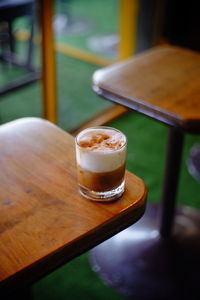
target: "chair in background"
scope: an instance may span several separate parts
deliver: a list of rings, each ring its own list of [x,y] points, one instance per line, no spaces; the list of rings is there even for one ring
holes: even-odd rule
[[[0,87],[0,95],[4,94],[31,83],[39,78],[39,72],[34,69],[32,61],[33,43],[34,19],[34,0],[0,0],[0,44],[1,48],[0,57],[1,61],[15,65],[23,68],[29,72],[22,78],[12,81],[5,85]],[[28,16],[30,24],[30,35],[28,43],[27,54],[26,58],[22,61],[16,56],[15,49],[15,41],[13,33],[13,24],[17,17]]]

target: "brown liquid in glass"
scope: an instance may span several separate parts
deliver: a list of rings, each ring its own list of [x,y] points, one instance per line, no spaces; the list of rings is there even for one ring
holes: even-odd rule
[[[124,163],[122,166],[112,171],[106,172],[93,172],[86,170],[82,168],[78,165],[78,175],[79,183],[85,187],[91,190],[98,192],[103,192],[107,191],[112,190],[120,186],[124,179],[125,165]]]

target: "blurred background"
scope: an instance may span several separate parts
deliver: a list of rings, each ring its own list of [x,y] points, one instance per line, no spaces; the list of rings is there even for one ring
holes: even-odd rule
[[[166,127],[143,116],[129,111],[97,96],[92,90],[92,76],[95,70],[141,52],[155,45],[172,44],[200,51],[200,21],[197,6],[199,1],[190,1],[154,0],[55,0],[53,4],[53,15],[52,20],[56,66],[57,124],[65,130],[74,134],[83,127],[91,124],[100,125],[106,124],[120,129],[128,136],[128,150],[127,168],[144,179],[149,191],[148,201],[154,202],[159,201],[163,170]],[[0,0],[0,124],[22,117],[43,117],[43,102],[41,74],[42,65],[41,54],[40,0],[34,1]],[[93,271],[86,253],[62,267],[33,285],[33,299],[97,299],[124,299],[101,281]],[[192,176],[188,170],[188,159],[191,148],[200,142],[199,136],[187,134],[185,142],[182,171],[177,202],[200,209],[200,186],[198,180]],[[150,149],[149,155],[146,155],[146,149]]]

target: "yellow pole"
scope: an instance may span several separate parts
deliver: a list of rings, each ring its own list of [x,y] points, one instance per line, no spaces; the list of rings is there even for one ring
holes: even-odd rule
[[[135,51],[136,47],[137,37],[137,24],[138,20],[139,4],[139,0],[120,0],[120,5],[119,10],[120,8],[119,17],[119,39],[120,37],[118,52],[118,60],[122,60],[127,58],[133,55]]]
[[[56,74],[54,46],[54,42],[52,24],[53,7],[54,1],[52,0],[40,0],[38,1],[40,12],[41,35],[42,37],[42,88],[43,96],[44,114],[44,118],[54,123],[58,122],[57,121],[57,112],[56,89]]]

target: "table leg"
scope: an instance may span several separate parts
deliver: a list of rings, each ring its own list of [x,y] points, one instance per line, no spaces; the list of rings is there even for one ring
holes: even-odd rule
[[[123,295],[137,299],[157,299],[161,300],[184,299],[200,299],[200,293],[198,285],[198,279],[200,275],[200,214],[195,210],[189,207],[181,206],[177,206],[175,201],[178,183],[181,161],[181,156],[183,145],[183,133],[170,127],[167,154],[162,199],[161,204],[148,204],[147,209],[143,217],[135,224],[93,249],[90,253],[91,264],[94,270],[98,273],[105,283],[109,285]]]
[[[138,20],[139,2],[138,0],[120,0],[120,6],[119,13],[120,11],[119,20],[119,34],[120,38],[118,50],[119,51],[118,56],[118,60],[122,60],[131,56],[135,53],[136,47],[137,25]]]
[[[40,18],[42,37],[42,86],[43,92],[44,114],[44,118],[54,123],[58,122],[57,121],[57,112],[56,89],[56,75],[55,56],[54,45],[53,32],[52,23],[53,7],[54,1],[50,0],[41,0],[38,2],[40,11]]]
[[[184,137],[184,133],[176,128],[171,127],[170,129],[169,127],[168,144],[166,159],[165,172],[164,181],[161,198],[162,202],[161,224],[160,231],[160,235],[164,238],[168,238],[171,236],[174,218],[174,214],[176,202],[176,197],[179,179],[181,163],[182,154]]]

